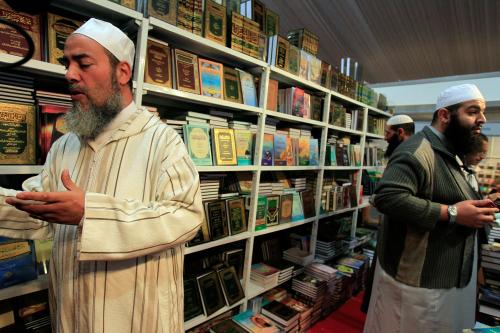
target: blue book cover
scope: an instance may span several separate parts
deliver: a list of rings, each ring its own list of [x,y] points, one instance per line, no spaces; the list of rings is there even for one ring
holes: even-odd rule
[[[265,133],[264,136],[262,148],[262,161],[261,165],[263,165],[272,166],[274,161],[274,147],[273,149],[274,143],[273,134],[271,134]]]
[[[292,222],[300,221],[304,219],[304,216],[302,202],[299,192],[294,191],[293,194],[292,213]]]
[[[287,140],[285,135],[278,134],[274,134],[274,165],[279,166],[286,166],[287,164]]]
[[[199,67],[201,86],[201,91],[202,95],[217,98],[222,98],[222,92],[223,68],[222,64],[210,61],[203,59],[199,59]]]
[[[319,165],[319,154],[318,139],[312,139],[311,137],[310,142],[310,154],[309,165]]]
[[[258,106],[256,89],[254,79],[252,75],[246,72],[239,70],[239,73],[241,85],[243,100],[244,104],[252,106]]]

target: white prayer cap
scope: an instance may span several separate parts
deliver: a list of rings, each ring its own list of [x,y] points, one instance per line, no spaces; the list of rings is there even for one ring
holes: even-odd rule
[[[463,84],[450,87],[441,92],[438,97],[436,104],[435,110],[460,103],[467,101],[474,100],[484,100],[483,96],[475,84]]]
[[[405,124],[414,122],[412,118],[407,115],[397,115],[393,116],[387,120],[386,125],[390,126],[397,125]]]
[[[93,18],[91,18],[76,30],[72,34],[82,34],[94,40],[106,49],[120,61],[126,61],[132,69],[133,67],[135,52],[134,44],[128,36],[115,26],[107,22]]]

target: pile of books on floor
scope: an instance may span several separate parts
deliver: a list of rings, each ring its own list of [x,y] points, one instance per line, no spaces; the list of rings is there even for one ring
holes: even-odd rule
[[[277,285],[279,280],[280,270],[271,266],[267,265],[263,263],[255,263],[257,264],[252,264],[251,269],[250,278],[252,282],[264,288],[270,288]]]
[[[299,333],[306,332],[312,325],[312,316],[313,308],[301,301],[296,298],[292,297],[285,289],[279,287],[271,290],[264,294],[261,302],[265,304],[268,302],[277,301],[288,307],[293,309],[299,313],[299,317],[297,327]],[[261,307],[259,307],[256,312],[260,311]]]
[[[335,283],[337,280],[337,270],[327,265],[316,263],[314,263],[306,267],[305,273],[309,275],[322,280],[326,282],[327,286],[327,292],[325,300],[323,306],[322,311],[324,316],[328,314],[333,310],[334,306],[334,294],[336,290],[335,287]]]
[[[312,321],[313,323],[318,321],[321,317],[322,313],[322,309],[324,302],[327,289],[327,282],[304,273],[292,279],[292,289],[298,299],[304,302],[313,308]]]

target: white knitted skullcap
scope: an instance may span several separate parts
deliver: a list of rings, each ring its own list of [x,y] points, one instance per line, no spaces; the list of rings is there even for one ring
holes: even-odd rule
[[[475,84],[462,84],[447,88],[439,94],[436,104],[435,110],[460,103],[471,100],[484,100],[483,96]]]
[[[407,115],[397,115],[393,116],[387,120],[386,124],[390,126],[397,125],[405,124],[414,122],[412,118]]]
[[[75,34],[82,34],[94,40],[106,49],[120,61],[125,61],[129,64],[131,68],[133,67],[135,52],[134,44],[128,36],[115,26],[107,22],[93,18],[91,18],[85,23],[72,33]]]

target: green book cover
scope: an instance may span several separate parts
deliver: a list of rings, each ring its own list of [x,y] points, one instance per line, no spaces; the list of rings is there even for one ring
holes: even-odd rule
[[[265,196],[259,196],[258,199],[257,204],[257,208],[255,226],[255,230],[261,230],[266,228],[266,223],[267,203],[267,197]]]
[[[212,165],[212,151],[211,147],[210,138],[209,127],[205,125],[189,124],[184,124],[183,127],[183,133],[186,146],[187,144],[188,152],[195,165]]]

